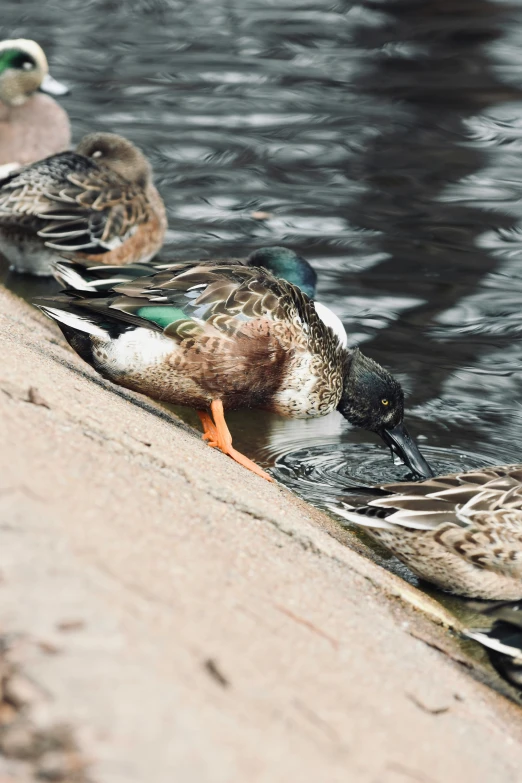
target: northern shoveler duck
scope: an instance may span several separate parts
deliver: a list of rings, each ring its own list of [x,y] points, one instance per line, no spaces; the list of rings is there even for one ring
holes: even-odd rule
[[[69,118],[66,113],[51,96],[62,96],[69,90],[50,76],[46,57],[42,49],[35,41],[22,39],[0,41],[0,176],[5,176],[9,171],[69,148],[71,143]]]
[[[433,474],[403,425],[404,403],[402,387],[386,370],[356,349],[348,351],[330,326],[322,320],[313,302],[297,286],[276,277],[265,268],[246,266],[243,261],[177,263],[151,276],[124,282],[108,280],[110,288],[97,292],[91,280],[80,290],[71,289],[55,297],[37,301],[41,309],[58,323],[70,345],[106,379],[157,399],[197,409],[203,427],[205,440],[266,479],[271,480],[257,465],[234,449],[224,416],[225,409],[258,408],[297,418],[324,416],[337,408],[353,425],[377,432],[414,471],[424,476]],[[82,275],[82,265],[68,264],[75,274]]]
[[[166,229],[166,214],[162,200],[153,184],[150,164],[140,150],[121,136],[110,133],[93,133],[84,137],[75,151],[63,152],[18,170],[0,181],[0,250],[16,271],[44,275],[52,274],[51,264],[63,256],[114,265],[149,261],[162,246]]]
[[[486,617],[493,619],[492,625],[483,631],[475,630],[465,632],[466,636],[473,639],[486,648],[492,664],[503,677],[520,690],[522,689],[522,602],[502,602],[492,606],[476,607]]]
[[[381,487],[384,496],[370,501],[367,505],[354,508],[347,505],[344,509],[332,506],[331,510],[351,522],[367,527],[370,534],[382,543],[421,578],[444,590],[468,597],[497,600],[517,600],[522,598],[522,463],[438,477],[418,483],[389,484]]]

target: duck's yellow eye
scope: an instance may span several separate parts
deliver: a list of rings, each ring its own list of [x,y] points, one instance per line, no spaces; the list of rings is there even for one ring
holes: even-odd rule
[[[389,400],[385,398],[381,399],[381,404],[384,406],[388,406],[389,404]]]

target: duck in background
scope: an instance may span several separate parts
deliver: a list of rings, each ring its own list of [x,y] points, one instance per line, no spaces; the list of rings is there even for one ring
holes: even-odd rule
[[[22,39],[0,41],[0,176],[5,176],[11,171],[23,165],[29,164],[55,153],[68,149],[71,143],[70,124],[66,113],[51,96],[61,96],[68,93],[68,88],[50,76],[46,57],[42,49],[35,41]]]
[[[329,507],[334,513],[351,522],[365,527],[370,535],[382,543],[421,578],[446,591],[468,597],[495,600],[522,600],[522,463],[488,468],[434,478],[418,483],[389,484],[381,487],[382,496],[360,507]]]
[[[232,447],[232,439],[225,421],[225,410],[258,408],[293,418],[321,417],[337,409],[353,425],[378,433],[417,475],[429,476],[433,473],[404,427],[404,398],[401,386],[386,370],[356,349],[349,350],[343,345],[346,334],[339,335],[322,318],[314,302],[295,284],[277,278],[264,267],[249,265],[239,259],[228,263],[220,261],[181,262],[169,265],[155,274],[126,280],[128,269],[101,270],[102,281],[95,282],[96,272],[79,263],[60,263],[57,275],[69,288],[60,295],[36,301],[39,307],[58,324],[73,349],[105,378],[161,401],[192,407],[197,411],[204,429],[203,439],[262,477],[271,480],[257,465]]]
[[[153,184],[151,166],[141,151],[125,138],[113,133],[94,133],[86,136],[79,143],[76,150],[59,153],[16,171],[0,181],[0,249],[15,270],[41,276],[52,274],[51,264],[63,256],[106,264],[118,265],[149,261],[163,245],[167,224],[164,203]]]

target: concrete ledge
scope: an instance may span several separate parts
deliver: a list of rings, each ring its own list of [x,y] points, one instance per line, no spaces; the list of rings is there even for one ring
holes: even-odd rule
[[[104,383],[69,350],[52,324],[18,299],[0,290],[0,428],[0,626],[18,674],[33,685],[35,695],[20,709],[35,731],[50,732],[67,725],[77,766],[63,775],[87,774],[95,783],[202,783],[328,781],[447,783],[454,780],[520,781],[522,724],[520,708],[466,673],[471,664],[445,629],[456,622],[441,606],[344,544],[353,540],[327,517],[278,486],[270,486],[202,443],[198,435],[150,401]],[[0,761],[0,780],[33,779],[41,760],[5,761]]]

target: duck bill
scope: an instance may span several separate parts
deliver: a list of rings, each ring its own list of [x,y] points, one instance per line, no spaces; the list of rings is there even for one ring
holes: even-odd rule
[[[69,88],[55,79],[50,74],[46,74],[39,89],[42,92],[54,96],[61,96],[69,94]]]
[[[389,429],[385,428],[379,433],[383,439],[390,447],[393,455],[398,455],[403,462],[417,475],[424,478],[429,478],[435,475],[433,471],[420,452],[417,445],[408,432],[402,422],[395,427]]]

